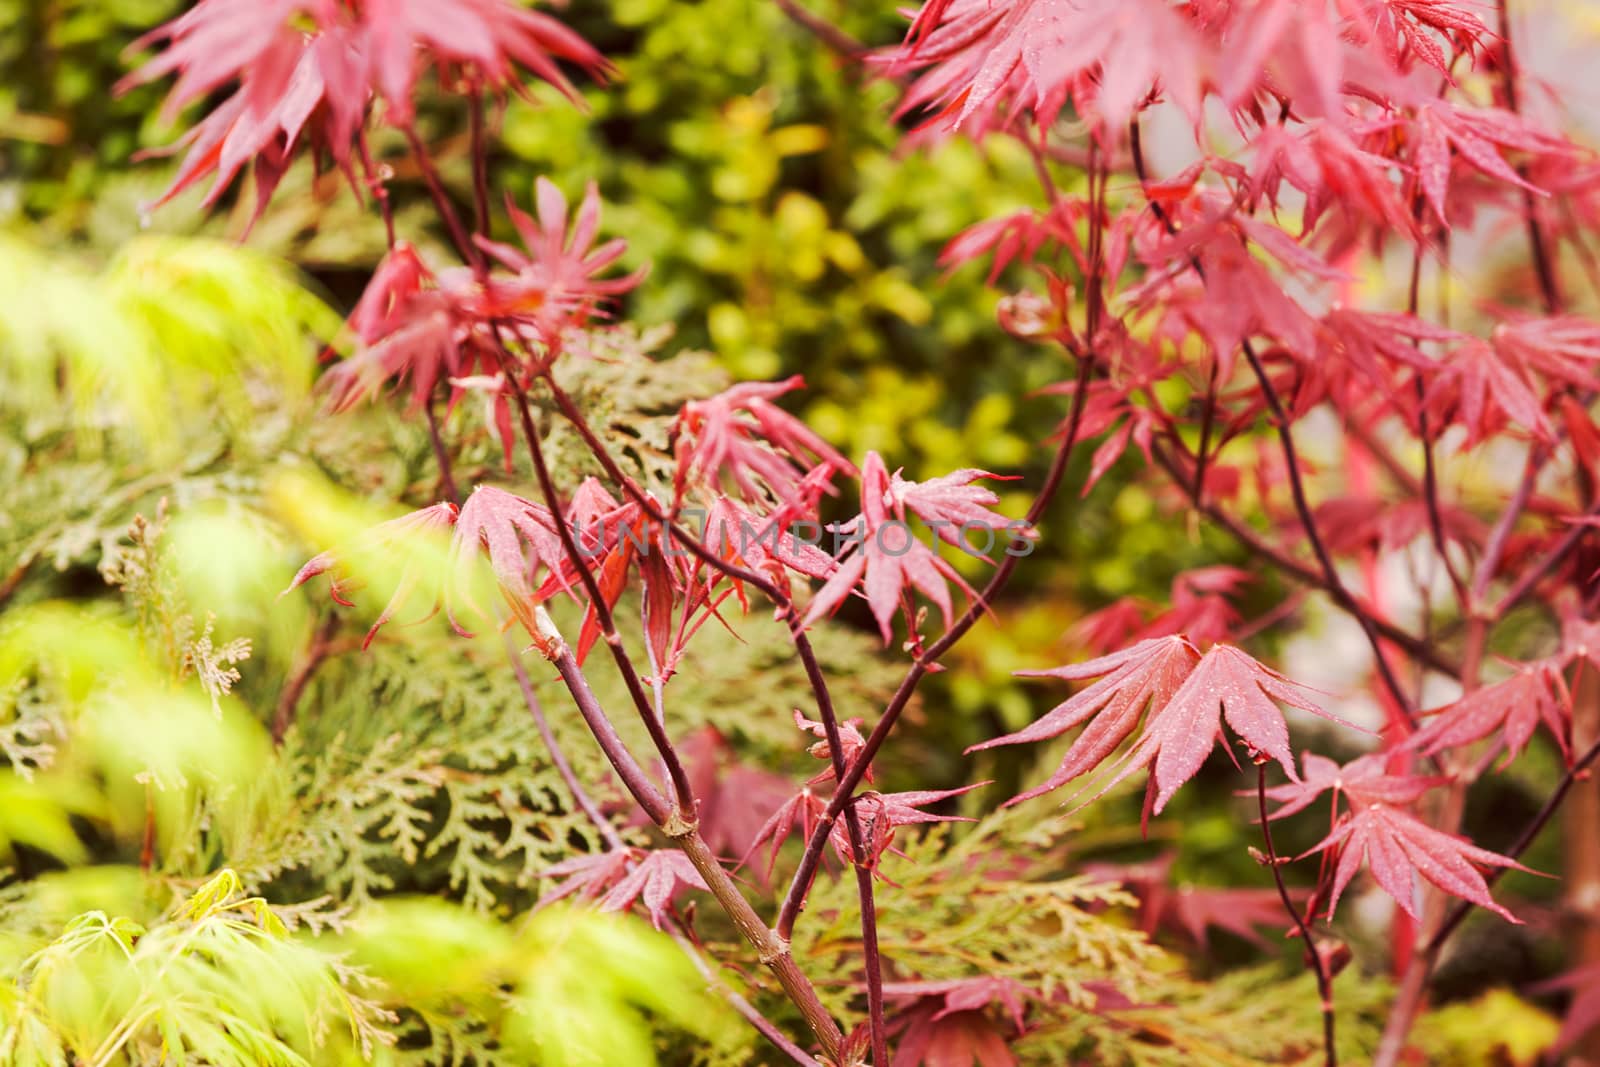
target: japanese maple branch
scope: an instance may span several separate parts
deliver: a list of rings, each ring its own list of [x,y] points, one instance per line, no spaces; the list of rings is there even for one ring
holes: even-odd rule
[[[507,630],[503,636],[504,645],[526,708],[554,766],[579,810],[594,824],[609,849],[621,849],[627,847],[614,824],[608,819],[590,796],[575,772],[553,732],[522,661],[520,652],[511,631]]]
[[[621,740],[590,687],[571,650],[541,607],[535,611],[542,628],[546,651],[583,718],[631,796],[689,860],[742,937],[756,950],[760,962],[771,970],[791,1002],[795,1004],[830,1059],[838,1059],[844,1035],[821,1002],[813,986],[796,964],[786,940],[777,936],[761,920],[703,838],[693,817],[673,807],[653,786]]]
[[[984,588],[945,634],[931,644],[914,662],[844,776],[839,778],[835,792],[814,828],[782,904],[776,925],[780,931],[792,930],[818,866],[832,826],[846,806],[924,676],[977,623],[1010,578],[1022,556],[1007,553]],[[1078,434],[1095,360],[1091,352],[1080,359],[1078,383],[1067,428],[1045,480],[1026,516],[1027,525],[1036,527],[1061,486]]]
[[[1322,1015],[1325,1059],[1326,1067],[1337,1067],[1337,1054],[1335,1040],[1335,1014],[1331,976],[1324,959],[1318,951],[1307,921],[1293,902],[1281,873],[1281,866],[1271,832],[1266,792],[1266,762],[1259,761],[1258,768],[1257,801],[1266,856],[1280,900],[1297,928],[1304,946],[1307,965],[1314,973],[1320,999],[1320,1011]]]
[[[448,499],[458,504],[462,501],[452,471],[452,466],[442,434],[436,411],[437,396],[430,393],[424,405],[424,410],[429,433],[430,444],[439,472],[439,491]]]
[[[1194,500],[1191,495],[1191,502],[1208,519],[1228,533],[1254,555],[1261,557],[1287,577],[1330,593],[1324,572],[1294,557],[1264,539],[1241,520],[1211,502]],[[1372,621],[1383,638],[1404,651],[1419,663],[1453,677],[1460,674],[1460,666],[1427,642],[1379,616]],[[1152,444],[1152,456],[1186,494],[1192,491],[1192,479],[1184,470],[1177,457],[1169,453],[1159,441]],[[1347,604],[1339,603],[1341,609],[1349,611]]]
[[[289,729],[295,721],[298,704],[313,676],[333,650],[333,636],[339,625],[338,615],[330,612],[315,629],[299,664],[286,682],[275,705],[271,726],[271,737],[274,745],[281,745]]]
[[[1530,594],[1538,583],[1562,562],[1594,528],[1589,521],[1575,521],[1569,530],[1537,561],[1521,572],[1517,580],[1494,607],[1490,617],[1502,618]],[[1582,516],[1582,520],[1600,520],[1600,505],[1596,505]]]
[[[572,767],[550,725],[524,666],[515,641],[508,630],[504,638],[507,653],[524,702],[552,762],[577,806],[600,833],[607,850],[622,850],[628,848],[616,827],[603,813],[588,793]],[[820,1067],[817,1061],[801,1049],[751,1003],[721,980],[685,930],[674,927],[669,932],[708,984],[759,1032],[795,1063],[804,1067]]]
[[[1323,573],[1325,589],[1356,619],[1373,650],[1375,664],[1381,679],[1398,706],[1408,718],[1414,720],[1415,710],[1389,663],[1371,614],[1363,608],[1346,587],[1321,536],[1307,496],[1288,414],[1252,343],[1244,338],[1241,348],[1261,390],[1284,456],[1292,499],[1303,530]],[[1138,122],[1137,117],[1129,123],[1130,149],[1137,177],[1152,211],[1170,235],[1177,236],[1177,228],[1159,201],[1147,195],[1148,177],[1142,150]],[[1189,265],[1203,281],[1206,274],[1197,256],[1189,255]]]
[[[439,216],[445,224],[453,244],[466,263],[482,278],[487,265],[482,252],[470,238],[434,164],[413,123],[402,125],[402,130]]]
[[[1567,794],[1576,783],[1587,776],[1586,772],[1600,757],[1600,742],[1596,742],[1569,767],[1558,785],[1504,853],[1508,858],[1517,859],[1529,848],[1542,830],[1556,813]],[[1466,917],[1474,905],[1462,900],[1455,905],[1434,933],[1422,951],[1430,960],[1436,957],[1444,943]],[[1491,887],[1511,868],[1498,867],[1485,872],[1485,885]]]
[[[670,926],[669,933],[710,987],[775,1047],[800,1067],[824,1067],[821,1063],[802,1049],[787,1036],[751,1002],[724,982],[685,931],[677,926]]]
[[[1545,232],[1534,191],[1525,182],[1521,190],[1524,203],[1524,215],[1536,277],[1546,312],[1555,315],[1562,304],[1550,243]],[[1497,0],[1498,32],[1501,47],[1500,64],[1501,83],[1508,110],[1514,113],[1520,112],[1520,96],[1508,0]],[[1519,163],[1516,170],[1526,180],[1526,168]]]
[[[693,792],[681,760],[665,729],[623,644],[610,608],[564,514],[564,509],[544,455],[541,439],[533,420],[525,391],[517,380],[514,367],[502,347],[502,369],[515,401],[523,433],[546,506],[550,509],[564,552],[578,573],[602,633],[602,641],[608,648],[632,700],[667,771],[681,817],[692,822],[695,817]]]
[[[708,565],[733,580],[749,582],[773,601],[787,622],[791,638],[813,693],[824,731],[836,780],[845,774],[843,738],[825,676],[790,597],[780,587],[761,576],[723,560],[661,510],[656,501],[629,479],[568,394],[555,381],[552,373],[543,375],[559,412],[570,423],[611,480],[675,540]],[[861,911],[863,961],[868,997],[869,1024],[875,1063],[888,1063],[882,987],[882,964],[877,935],[875,897],[871,869],[866,866],[867,850],[858,815],[852,805],[845,813]],[[787,941],[793,929],[779,926],[776,933]]]

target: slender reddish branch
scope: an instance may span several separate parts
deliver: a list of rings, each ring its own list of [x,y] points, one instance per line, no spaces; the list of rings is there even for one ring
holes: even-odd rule
[[[1376,668],[1385,686],[1408,720],[1415,720],[1415,709],[1390,665],[1371,613],[1363,608],[1345,585],[1321,536],[1305,490],[1302,472],[1288,414],[1251,341],[1247,338],[1239,343],[1261,390],[1284,456],[1293,503],[1309,545],[1322,570],[1325,588],[1358,622],[1372,649]],[[1177,228],[1158,200],[1149,196],[1147,171],[1143,156],[1138,121],[1136,117],[1129,125],[1130,148],[1137,178],[1153,213],[1170,235],[1177,236]],[[1206,274],[1197,256],[1187,258],[1191,269],[1203,280]]]
[[[445,443],[442,436],[440,424],[436,411],[437,396],[430,394],[424,408],[431,446],[439,473],[439,489],[444,497],[459,504],[462,499],[453,476],[452,466]]]
[[[453,203],[452,203],[429,153],[412,124],[403,125],[402,130],[436,209],[446,226],[454,246],[465,261],[481,278],[488,267],[482,253],[470,238]]]
[[[681,760],[624,646],[611,611],[564,514],[564,509],[544,455],[543,448],[525,393],[515,376],[515,368],[503,354],[502,369],[514,397],[523,433],[546,506],[550,509],[564,552],[577,570],[602,634],[602,641],[608,648],[638,713],[667,771],[681,816],[691,821],[696,817],[693,791]]]
[[[1229,534],[1253,555],[1261,557],[1287,577],[1330,593],[1324,572],[1297,559],[1268,542],[1242,520],[1209,502],[1194,501],[1190,500],[1204,516]],[[1420,665],[1454,676],[1459,674],[1460,666],[1428,642],[1377,616],[1372,622],[1384,639],[1404,651]],[[1187,494],[1191,488],[1192,479],[1188,477],[1179,461],[1158,442],[1152,446],[1152,457]],[[1346,604],[1335,601],[1342,610],[1350,610]],[[1173,440],[1174,447],[1181,447],[1181,442]]]
[[[615,825],[602,813],[579,779],[551,727],[525,668],[515,642],[508,631],[504,637],[507,654],[524,702],[552,762],[577,806],[598,830],[607,850],[619,850],[627,847]],[[804,1067],[820,1067],[817,1061],[798,1046],[752,1004],[720,979],[688,934],[686,924],[679,918],[670,933],[708,984],[759,1032],[795,1063]]]
[[[1257,801],[1266,858],[1280,899],[1298,931],[1304,946],[1307,967],[1313,971],[1318,989],[1323,1026],[1324,1051],[1326,1067],[1338,1067],[1335,1038],[1335,1010],[1333,998],[1332,979],[1325,961],[1318,951],[1312,932],[1305,918],[1293,902],[1281,873],[1281,865],[1271,832],[1266,792],[1266,762],[1258,761]]]
[[[836,780],[845,776],[843,741],[827,680],[790,597],[780,587],[758,574],[732,564],[706,549],[701,541],[662,511],[657,502],[628,478],[573,401],[548,372],[543,376],[559,411],[573,427],[610,479],[670,536],[698,558],[732,580],[749,582],[775,603],[788,625],[789,633],[812,690],[825,735]],[[863,963],[866,982],[872,1046],[876,1062],[888,1063],[882,985],[882,961],[878,944],[874,885],[870,868],[866,866],[867,850],[858,815],[853,805],[845,809],[846,827],[854,861],[862,920]],[[787,940],[793,930],[779,925],[777,934]]]
[[[1558,810],[1569,792],[1578,781],[1588,778],[1588,770],[1600,757],[1600,742],[1596,742],[1569,767],[1554,790],[1504,853],[1512,859],[1517,859],[1527,850]],[[1430,939],[1422,952],[1431,959],[1436,958],[1444,943],[1471,911],[1472,904],[1460,901],[1451,910]],[[1486,885],[1493,886],[1510,868],[1498,867],[1485,872]]]
[[[813,831],[779,911],[776,928],[781,931],[792,930],[818,866],[832,826],[846,806],[921,681],[937,663],[978,621],[1010,578],[1022,556],[1007,553],[982,591],[950,628],[915,660],[845,775],[838,780],[836,791]],[[1078,383],[1067,428],[1045,480],[1025,519],[1030,526],[1036,526],[1060,488],[1078,435],[1094,361],[1092,354],[1080,359]]]
[[[570,648],[561,640],[551,658],[578,710],[602,751],[629,793],[653,822],[662,826],[670,819],[675,809],[657,788],[631,753],[592,691]]]
[[[511,631],[507,630],[503,636],[506,652],[525,705],[555,768],[579,810],[592,822],[609,849],[620,849],[626,847],[615,825],[603,813],[591,797],[576,774],[558,741],[547,719],[522,660],[521,655]]]
[[[339,626],[338,616],[330,612],[315,629],[300,662],[286,682],[275,705],[271,726],[271,737],[275,746],[281,744],[295,720],[299,702],[315,673],[333,650],[332,638]]]

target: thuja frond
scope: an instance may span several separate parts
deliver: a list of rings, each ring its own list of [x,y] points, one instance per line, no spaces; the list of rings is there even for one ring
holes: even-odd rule
[[[44,689],[28,680],[20,678],[0,690],[0,715],[5,719],[0,725],[0,754],[13,772],[25,779],[31,779],[35,771],[48,766],[54,758],[57,738],[61,737],[63,726],[58,708],[49,698]]]
[[[293,872],[343,900],[358,901],[392,889],[417,889],[440,880],[469,905],[486,910],[502,906],[508,893],[530,885],[540,870],[573,852],[599,848],[598,834],[577,809],[551,764],[508,673],[478,661],[476,645],[432,643],[380,645],[339,657],[322,667],[305,701],[317,711],[290,734],[282,754],[252,792],[253,801],[217,815],[218,845],[253,885],[263,885]],[[573,755],[590,781],[602,782],[600,758],[575,745]]]
[[[1314,1062],[1322,1046],[1321,1024],[1314,982],[1309,974],[1294,974],[1275,964],[1224,973],[1201,981],[1170,972],[1137,991],[1130,1001],[1102,1002],[1094,1010],[1062,1014],[1029,1035],[1018,1047],[1019,1054],[1051,1063],[1054,1057],[1072,1056],[1119,1067],[1237,1067]],[[1375,1047],[1392,991],[1385,981],[1350,972],[1335,984],[1340,1026],[1338,1042],[1342,1062],[1365,1062]]]
[[[1096,1002],[1095,988],[1133,990],[1152,981],[1169,964],[1164,953],[1124,920],[1133,898],[1116,886],[1084,877],[1062,877],[1059,849],[1021,851],[1015,847],[1020,837],[1040,838],[1037,816],[1025,821],[1014,809],[988,816],[964,832],[944,824],[898,844],[905,857],[885,856],[883,874],[894,882],[878,898],[883,954],[896,980],[932,980],[986,976],[1013,979],[1046,1001],[1082,1006]],[[795,950],[820,966],[834,966],[847,976],[855,961],[859,922],[850,878],[821,880],[808,907],[813,934],[801,937]],[[1052,820],[1057,840],[1068,827],[1060,817]],[[837,994],[842,1002],[851,996],[848,987]]]

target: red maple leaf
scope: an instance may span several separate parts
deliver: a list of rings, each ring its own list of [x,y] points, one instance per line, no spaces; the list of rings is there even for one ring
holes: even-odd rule
[[[1420,921],[1414,881],[1419,875],[1442,891],[1492,911],[1514,923],[1521,922],[1491,898],[1488,887],[1477,867],[1493,866],[1529,870],[1512,859],[1475,846],[1467,839],[1435,829],[1399,808],[1374,801],[1345,814],[1326,837],[1304,856],[1337,848],[1338,858],[1327,913],[1331,919],[1340,897],[1364,862],[1379,885],[1412,918]]]
[[[1249,573],[1230,566],[1218,565],[1193,570],[1177,575],[1172,584],[1169,609],[1154,618],[1134,635],[1135,640],[1183,634],[1193,643],[1202,647],[1219,641],[1228,635],[1241,617],[1228,598],[1250,579]]]
[[[647,850],[622,879],[618,880],[599,902],[601,911],[626,911],[642,900],[653,925],[658,929],[662,928],[670,916],[670,910],[674,897],[686,888],[708,891],[708,886],[685,854],[676,849]]]
[[[791,833],[798,830],[802,840],[809,840],[818,825],[827,807],[827,800],[813,792],[809,785],[779,806],[759,828],[739,861],[741,867],[747,864],[764,843],[769,846],[768,857],[763,873],[763,879],[769,881],[781,848]]]
[[[868,854],[858,861],[860,866],[875,870],[884,852],[892,850],[896,830],[903,826],[942,822],[970,822],[975,820],[965,817],[940,815],[920,810],[924,806],[952,798],[991,784],[986,780],[950,790],[914,791],[886,794],[869,791],[858,796],[854,804],[862,830],[864,847]],[[846,823],[842,818],[835,821],[830,840],[842,862],[850,864],[854,855]]]
[[[1067,103],[1119,130],[1158,81],[1192,118],[1198,115],[1200,96],[1209,54],[1191,24],[1171,5],[1155,0],[1021,0],[1004,6],[987,0],[934,0],[933,17],[918,16],[910,42],[881,59],[894,72],[932,67],[912,84],[901,105],[902,114],[932,108],[949,128],[967,126],[979,133],[1004,126],[1020,112],[1030,112],[1042,126],[1048,126]]]
[[[723,560],[759,572],[787,590],[790,570],[810,578],[825,579],[837,568],[837,562],[810,539],[803,539],[793,525],[801,516],[791,516],[781,509],[763,518],[755,516],[736,501],[722,495],[707,512],[702,544]],[[741,604],[748,608],[742,582],[734,581]],[[706,577],[713,586],[727,576],[715,570]],[[829,472],[818,467],[813,484],[820,482]],[[814,513],[808,504],[793,508],[805,514]],[[806,519],[815,533],[820,537],[820,527]]]
[[[557,186],[542,176],[536,180],[535,199],[537,218],[527,215],[507,199],[508,214],[527,251],[477,236],[476,242],[514,273],[512,278],[491,278],[480,314],[531,331],[533,338],[552,348],[559,344],[562,333],[570,326],[580,325],[607,300],[635,288],[647,273],[645,267],[626,275],[605,279],[598,277],[626,252],[627,242],[619,237],[594,247],[602,214],[597,184],[590,182],[569,231],[567,201]]]
[[[1133,865],[1093,864],[1084,868],[1085,874],[1118,884],[1138,896],[1141,929],[1153,936],[1160,928],[1180,931],[1203,949],[1208,947],[1210,928],[1221,929],[1257,945],[1266,945],[1256,927],[1284,928],[1289,922],[1276,890],[1172,884],[1171,873],[1176,854],[1169,853],[1153,860]]]
[[[1416,801],[1430,789],[1442,783],[1442,778],[1407,775],[1390,775],[1386,768],[1388,757],[1382,754],[1362,756],[1341,767],[1333,760],[1305,751],[1302,755],[1302,772],[1300,780],[1272,787],[1266,791],[1269,798],[1284,803],[1269,816],[1275,820],[1302,811],[1323,793],[1331,790],[1336,811],[1340,796],[1346,797],[1353,808],[1374,804],[1407,805]]]
[[[549,509],[494,486],[477,486],[460,511],[450,549],[451,576],[446,595],[447,614],[456,630],[466,636],[472,635],[461,626],[455,605],[460,598],[482,618],[488,615],[470,599],[470,569],[481,547],[487,558],[497,584],[517,619],[536,640],[542,635],[531,611],[537,602],[529,576],[542,566],[558,577],[564,573],[565,553]]]
[[[1494,740],[1481,757],[1486,765],[1501,750],[1506,754],[1502,767],[1518,757],[1541,722],[1557,742],[1567,760],[1571,759],[1570,736],[1572,701],[1558,660],[1521,664],[1516,673],[1506,680],[1473,691],[1452,704],[1422,713],[1431,721],[1407,740],[1407,745],[1419,748],[1424,756],[1432,756],[1444,750],[1490,738]]]
[[[173,182],[148,208],[160,207],[211,174],[216,177],[201,204],[209,208],[224,194],[244,165],[254,162],[257,204],[250,220],[260,215],[305,137],[349,173],[351,151],[366,112],[365,63],[360,35],[353,27],[330,22],[309,36],[287,27],[283,3],[237,4],[228,9],[211,0],[157,33],[172,39],[172,47],[118,85],[118,92],[177,70],[181,72],[166,105],[170,117],[182,104],[247,71],[240,87],[170,147],[142,154],[142,158],[188,148]],[[136,46],[159,39],[153,34]]]
[[[860,585],[886,644],[891,640],[892,621],[905,593],[915,590],[924,594],[940,609],[947,627],[951,621],[952,607],[947,582],[955,582],[970,598],[977,595],[953,567],[920,541],[903,521],[894,518],[890,510],[890,480],[882,459],[876,452],[869,452],[862,468],[862,512],[853,520],[837,528],[852,537],[851,554],[816,593],[801,623],[806,626],[831,613]]]
[[[1050,738],[1092,718],[1053,776],[1043,785],[1007,801],[1009,805],[1049,791],[1100,766],[1146,717],[1143,734],[1110,770],[1085,803],[1094,801],[1141,767],[1152,768],[1150,811],[1158,815],[1179,787],[1198,771],[1220,737],[1223,720],[1255,752],[1277,760],[1294,779],[1286,728],[1278,701],[1339,722],[1304,695],[1304,690],[1230,645],[1215,645],[1202,659],[1186,638],[1173,636],[1146,640],[1125,651],[1071,667],[1027,674],[1074,679],[1105,676],[1022,731],[975,746],[973,750]]]
[[[453,399],[464,391],[457,381],[478,371],[490,376],[499,370],[498,352],[490,345],[477,310],[476,283],[468,270],[433,272],[408,242],[400,241],[384,256],[346,324],[358,343],[355,351],[324,374],[318,386],[328,392],[332,409],[339,412],[380,391],[386,384],[410,381],[410,408],[419,411],[442,383],[450,381]],[[509,468],[512,438],[502,379],[495,379],[496,411]]]
[[[796,375],[778,382],[744,382],[707,399],[688,402],[682,407],[673,431],[678,462],[677,489],[680,495],[691,482],[716,483],[726,473],[748,503],[767,500],[763,487],[779,500],[790,497],[812,461],[854,476],[856,468],[802,422],[772,403],[776,398],[804,386],[803,377]]]
[[[631,869],[644,855],[644,850],[635,848],[619,848],[600,852],[580,855],[544,868],[540,873],[541,879],[561,879],[556,886],[539,897],[539,906],[545,906],[570,896],[586,900],[598,899],[625,878]]]
[[[393,593],[364,638],[362,649],[369,647],[380,628],[388,622],[430,574],[438,574],[433,562],[444,558],[444,542],[431,546],[428,542],[456,523],[459,511],[453,503],[442,502],[383,523],[361,534],[348,547],[324,552],[312,558],[296,573],[285,593],[322,574],[331,572],[329,593],[336,602],[347,607],[355,606],[346,595],[360,587],[367,575],[378,573],[386,575],[398,574]],[[437,610],[442,590],[434,589],[428,618]]]
[[[1095,769],[1131,735],[1147,707],[1164,708],[1200,659],[1197,650],[1181,635],[1146,640],[1127,649],[1081,663],[1049,670],[1018,672],[1024,677],[1049,677],[1070,681],[1100,678],[1022,730],[972,746],[968,753],[998,746],[1048,740],[1087,722],[1086,728],[1072,744],[1055,773],[1045,783],[1006,802],[1010,805],[1044,794]]]
[[[985,559],[994,542],[1005,532],[1010,538],[1037,539],[1037,532],[1023,522],[1009,519],[991,509],[1000,499],[992,490],[973,484],[980,478],[996,479],[1001,477],[981,470],[963,469],[950,474],[919,482],[904,480],[898,470],[891,477],[889,494],[897,513],[903,518],[907,510],[929,525],[939,537],[948,543]],[[974,531],[985,531],[987,536],[975,539],[990,547],[980,552],[973,545]]]
[[[989,976],[940,981],[889,982],[884,985],[885,996],[911,1002],[890,1025],[901,1037],[890,1067],[1015,1067],[1016,1060],[1009,1049],[1007,1040],[987,1011],[993,1004],[1001,1007],[1020,1035],[1025,1029],[1025,1000],[1038,998],[1034,991],[1013,979]]]
[[[577,93],[560,69],[557,61],[568,61],[600,80],[610,67],[596,50],[570,29],[550,16],[524,9],[507,0],[363,0],[363,21],[368,30],[372,84],[387,100],[392,121],[406,124],[413,116],[412,90],[415,84],[419,52],[442,64],[469,68],[476,81],[498,91],[517,86],[513,76],[520,66],[575,99]]]

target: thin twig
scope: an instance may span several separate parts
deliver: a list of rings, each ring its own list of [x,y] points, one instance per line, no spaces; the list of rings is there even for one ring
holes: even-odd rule
[[[779,912],[778,929],[791,929],[816,870],[831,829],[925,675],[977,623],[1010,578],[1022,556],[1007,553],[980,594],[950,628],[915,660],[844,777],[839,779],[836,791],[813,831]],[[1081,360],[1078,381],[1068,425],[1047,477],[1026,518],[1028,525],[1036,526],[1061,485],[1078,435],[1093,361],[1092,353]]]
[[[439,472],[439,489],[446,498],[458,504],[463,502],[454,479],[451,462],[442,434],[440,425],[435,408],[437,401],[437,396],[431,393],[423,407],[429,432],[430,443]]]
[[[1600,756],[1600,742],[1595,742],[1565,773],[1561,781],[1504,854],[1515,860],[1530,847],[1540,832],[1555,814],[1571,788],[1582,778],[1587,778],[1586,771]],[[1463,900],[1456,905],[1430,939],[1422,953],[1431,958],[1435,957],[1446,940],[1461,923],[1473,906]],[[1486,886],[1493,886],[1510,868],[1499,867],[1485,873]]]
[[[538,699],[509,630],[504,637],[507,654],[526,707],[545,746],[552,763],[566,786],[575,804],[595,826],[608,850],[621,850],[627,847],[615,825],[603,813],[582,784],[554,733]],[[710,986],[759,1032],[801,1067],[820,1067],[819,1063],[786,1036],[750,1002],[720,979],[683,928],[681,919],[669,932]]]
[[[632,700],[661,759],[666,767],[682,818],[693,821],[695,815],[693,792],[686,771],[663,723],[657,719],[653,704],[623,644],[610,608],[564,514],[564,510],[543,452],[540,436],[534,424],[525,392],[515,377],[515,369],[502,349],[502,370],[514,397],[523,433],[546,506],[550,509],[563,550],[577,570],[602,633],[602,641],[608,648]]]
[[[524,703],[557,772],[579,810],[593,823],[610,849],[621,849],[626,847],[616,827],[603,813],[584,787],[558,742],[544,712],[522,660],[521,655],[511,631],[505,630],[503,639],[509,661],[518,684]]]
[[[733,580],[749,582],[774,601],[788,626],[792,641],[814,695],[819,718],[823,725],[836,780],[845,776],[844,749],[837,716],[825,676],[791,599],[777,586],[763,576],[736,566],[707,550],[701,542],[662,511],[657,502],[627,477],[571,398],[548,373],[543,377],[559,409],[614,483],[675,540],[707,564]],[[877,940],[874,887],[867,863],[865,840],[854,805],[845,809],[846,828],[853,855],[862,920],[864,970],[868,997],[869,1023],[876,1062],[888,1063],[882,987],[882,962]],[[792,927],[779,923],[775,931],[786,940],[792,935]]]
[[[781,1030],[747,999],[725,983],[684,930],[675,924],[669,928],[669,934],[713,990],[727,1002],[775,1047],[800,1067],[822,1067],[821,1063],[788,1038]]]
[[[1304,946],[1307,965],[1314,973],[1320,999],[1326,1067],[1337,1067],[1337,1054],[1335,1040],[1335,1013],[1331,978],[1324,960],[1318,951],[1308,923],[1292,900],[1281,873],[1281,866],[1271,833],[1266,792],[1266,762],[1259,762],[1258,768],[1257,801],[1266,856],[1281,902],[1298,930]]]
[[[270,729],[274,746],[280,745],[295,720],[299,702],[313,675],[332,651],[331,640],[339,625],[339,616],[330,612],[314,630],[301,661],[287,680],[276,703]]]
[[[1196,508],[1208,519],[1229,534],[1252,554],[1263,558],[1287,577],[1329,593],[1325,574],[1320,569],[1295,558],[1267,541],[1243,521],[1210,502],[1195,502]],[[1459,674],[1459,666],[1431,644],[1381,618],[1375,618],[1374,624],[1383,638],[1404,651],[1419,664],[1453,676]],[[1167,471],[1174,483],[1188,492],[1192,481],[1177,458],[1166,450],[1159,441],[1152,445],[1152,455],[1158,465]],[[1350,606],[1336,600],[1337,607],[1349,613]]]
[[[470,238],[431,158],[413,124],[408,123],[401,128],[417,163],[421,175],[440,216],[445,223],[453,244],[465,260],[481,278],[488,267],[482,253]]]

